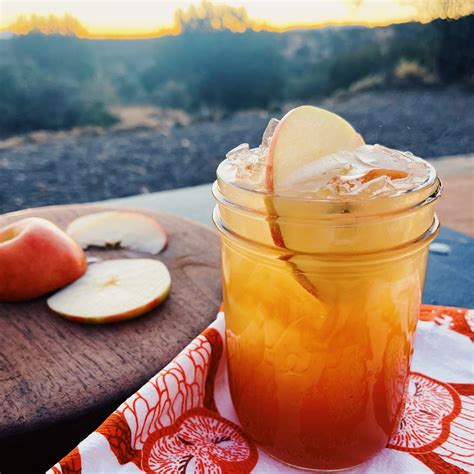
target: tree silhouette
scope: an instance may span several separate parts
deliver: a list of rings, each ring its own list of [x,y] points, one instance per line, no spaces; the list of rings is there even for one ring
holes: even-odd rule
[[[431,23],[436,32],[436,43],[433,50],[438,75],[444,83],[449,83],[461,79],[472,81],[474,66],[474,14],[474,2],[462,0],[422,0],[416,3],[420,15],[428,20],[438,18]]]
[[[84,37],[89,36],[89,32],[82,24],[79,20],[70,14],[66,14],[62,17],[52,14],[45,16],[34,14],[29,15],[20,15],[16,17],[15,21],[8,26],[5,30],[25,35],[34,32],[38,32],[49,35],[73,36]]]
[[[178,9],[175,14],[175,23],[181,33],[191,32],[225,31],[242,32],[252,28],[252,23],[248,16],[246,9],[243,7],[233,7],[228,5],[211,3],[210,1],[204,0],[198,6],[192,5],[186,10]]]
[[[414,2],[414,6],[416,6],[420,17],[424,18],[428,21],[438,18],[441,19],[457,19],[463,16],[467,16],[474,12],[474,5],[471,1],[459,0],[419,0],[418,2]]]

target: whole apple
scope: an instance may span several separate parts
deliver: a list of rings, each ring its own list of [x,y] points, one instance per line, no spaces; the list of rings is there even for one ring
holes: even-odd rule
[[[64,232],[50,221],[40,218],[26,218],[11,224],[0,230],[0,301],[7,302],[23,301],[33,299],[63,287],[76,280],[85,273],[87,266],[86,257],[81,247]]]

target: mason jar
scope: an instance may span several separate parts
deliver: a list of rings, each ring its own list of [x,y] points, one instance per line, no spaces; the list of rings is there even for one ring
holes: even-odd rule
[[[319,200],[264,194],[224,180],[219,167],[213,191],[217,204],[212,217],[221,237],[223,290],[226,327],[226,346],[230,390],[234,406],[244,431],[267,453],[285,463],[304,469],[333,470],[349,468],[363,463],[385,447],[402,413],[425,274],[429,244],[438,234],[439,222],[435,214],[435,204],[441,193],[441,184],[431,166],[430,176],[423,185],[396,195],[369,199]]]

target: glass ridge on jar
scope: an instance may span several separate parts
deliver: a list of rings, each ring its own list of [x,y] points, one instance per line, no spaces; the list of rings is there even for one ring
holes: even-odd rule
[[[282,462],[305,469],[330,470],[346,469],[363,463],[385,447],[398,422],[402,410],[425,274],[429,243],[436,237],[440,226],[433,209],[441,193],[441,185],[434,170],[423,185],[395,196],[377,197],[365,200],[317,200],[271,195],[243,188],[224,180],[219,174],[212,191],[217,202],[213,217],[222,241],[222,268],[227,356],[231,397],[242,427],[262,449]],[[282,237],[282,245],[276,246],[274,242],[275,228]]]

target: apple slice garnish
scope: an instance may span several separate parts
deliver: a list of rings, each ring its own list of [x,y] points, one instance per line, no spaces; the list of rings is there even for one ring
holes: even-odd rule
[[[365,143],[362,138],[347,121],[335,114],[323,109],[307,105],[294,108],[284,116],[276,128],[271,140],[266,167],[265,184],[268,192],[278,194],[279,190],[286,187],[286,179],[294,174],[297,170],[322,157],[330,155],[339,151],[350,151]]]
[[[86,273],[71,285],[52,296],[47,301],[49,308],[58,314],[66,318],[77,322],[98,324],[132,318],[150,311],[166,299],[170,291],[171,279],[168,269],[163,263],[153,259],[116,259],[90,265]]]
[[[289,248],[301,251],[307,251],[311,240],[311,236],[299,231],[295,234],[292,222],[286,225],[279,222],[280,215],[297,217],[300,213],[299,204],[296,200],[275,199],[281,190],[289,188],[288,180],[299,170],[318,159],[342,151],[352,150],[365,143],[362,138],[349,123],[337,115],[326,110],[311,106],[301,106],[292,110],[285,115],[278,125],[271,139],[265,172],[265,202],[268,223],[274,244],[281,248]],[[287,262],[296,280],[311,294],[317,297],[318,292],[315,286],[299,267],[293,254],[282,255],[282,260]],[[302,209],[307,209],[304,204]]]
[[[167,235],[161,226],[155,219],[140,213],[124,211],[106,211],[83,216],[76,219],[68,226],[67,233],[84,248],[91,246],[106,247],[121,247],[156,255],[164,249],[167,243]]]
[[[265,205],[267,210],[269,227],[275,245],[281,248],[287,248],[285,231],[278,221],[278,216],[282,214],[279,209],[274,198],[282,189],[288,189],[289,180],[295,173],[316,160],[340,151],[350,151],[365,143],[362,138],[347,121],[335,114],[320,108],[305,105],[293,109],[285,115],[278,125],[271,139],[265,171],[265,187],[267,194],[265,198]],[[298,216],[297,201],[286,203],[282,200],[284,215]],[[303,250],[304,246],[296,250]]]

